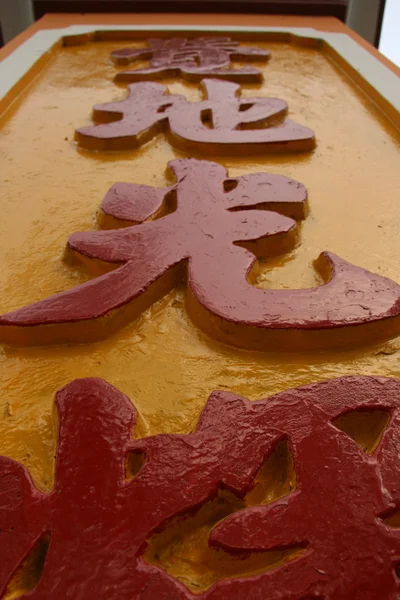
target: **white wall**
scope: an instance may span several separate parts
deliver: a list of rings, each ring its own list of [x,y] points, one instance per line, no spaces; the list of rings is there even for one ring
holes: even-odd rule
[[[385,10],[380,39],[379,50],[388,58],[400,67],[400,0],[386,0]]]

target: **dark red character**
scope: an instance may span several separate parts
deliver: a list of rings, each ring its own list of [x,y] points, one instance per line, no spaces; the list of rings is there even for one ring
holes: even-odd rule
[[[271,600],[395,600],[399,597],[400,529],[393,524],[400,507],[400,384],[398,380],[362,376],[336,379],[290,390],[254,403],[228,392],[212,392],[194,432],[188,435],[160,435],[134,441],[131,437],[137,414],[128,398],[100,379],[75,380],[57,393],[58,433],[54,489],[46,494],[36,489],[25,467],[8,458],[0,457],[0,597],[4,597],[13,580],[40,543],[45,553],[33,587],[20,597],[32,600],[74,599],[123,600],[241,600],[261,598]],[[181,560],[180,543],[203,508],[218,499],[220,508],[229,496],[238,504],[226,505],[225,516],[205,525],[208,547],[215,550],[216,564],[228,559],[235,565],[231,577],[217,577],[214,583],[194,593],[183,576],[173,577],[171,568],[151,551],[154,541],[166,531],[177,550],[176,561]],[[268,487],[259,495],[260,472],[284,443],[293,463],[293,488],[271,502]],[[346,431],[342,418],[378,415],[382,426],[374,432],[373,447],[365,447]],[[269,475],[272,488],[283,474],[275,471]],[[142,459],[133,473],[125,470],[138,456]],[[204,563],[202,568],[212,570],[214,564]]]
[[[128,99],[94,106],[93,118],[98,124],[76,130],[75,137],[81,147],[100,150],[124,150],[138,147],[161,131],[165,132],[172,145],[181,148],[209,154],[238,154],[306,151],[315,147],[315,133],[311,130],[285,117],[288,109],[285,101],[275,98],[239,98],[240,87],[234,83],[206,78],[203,83],[207,98],[199,102],[189,102],[182,95],[168,95],[167,87],[158,83],[144,82],[130,85]]]
[[[400,288],[395,282],[355,266],[327,251],[321,254],[315,265],[328,282],[316,288],[291,290],[260,289],[251,284],[257,257],[268,258],[289,251],[297,241],[296,219],[304,218],[307,208],[307,192],[302,184],[282,176],[260,173],[229,179],[226,169],[217,163],[192,159],[173,160],[168,164],[176,178],[177,184],[162,189],[133,184],[115,184],[104,198],[102,209],[104,230],[76,233],[68,240],[68,256],[72,264],[81,263],[96,277],[81,285],[0,317],[0,340],[19,344],[38,344],[101,339],[136,317],[182,281],[187,281],[186,307],[193,320],[211,336],[233,345],[262,350],[288,350],[346,345],[394,337],[399,334]]]
[[[149,47],[139,48],[125,48],[112,52],[111,57],[118,64],[127,64],[137,61],[150,60],[150,67],[124,71],[117,74],[116,81],[131,82],[135,81],[152,80],[165,77],[181,77],[186,80],[196,82],[205,77],[212,77],[220,79],[227,79],[241,83],[256,83],[262,81],[263,75],[260,70],[251,66],[246,66],[239,69],[230,69],[231,61],[253,61],[266,62],[270,57],[270,52],[259,48],[240,46],[238,42],[228,37],[199,37],[191,39],[179,38],[159,39],[155,38],[148,40]]]

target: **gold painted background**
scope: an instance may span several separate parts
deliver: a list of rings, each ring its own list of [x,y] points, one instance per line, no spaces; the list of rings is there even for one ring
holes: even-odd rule
[[[400,376],[400,340],[354,351],[293,355],[252,353],[222,346],[207,338],[191,324],[184,310],[182,290],[177,290],[149,310],[142,318],[102,343],[26,349],[6,347],[0,348],[0,453],[24,463],[42,490],[52,486],[55,447],[54,394],[59,388],[76,377],[101,376],[130,397],[140,413],[137,435],[149,435],[161,432],[189,432],[193,428],[209,393],[214,389],[229,390],[255,400],[285,389],[341,375],[360,374]],[[161,134],[139,151],[108,155],[79,151],[73,140],[74,129],[90,123],[92,105],[125,98],[125,90],[112,82],[116,69],[109,59],[110,51],[129,43],[101,42],[63,48],[3,117],[0,144],[1,219],[0,224],[0,310],[1,314],[85,281],[86,275],[65,267],[61,258],[70,233],[96,228],[96,213],[105,194],[112,184],[120,180],[164,187],[166,161],[185,154],[172,149]],[[220,160],[234,176],[263,170],[292,177],[304,183],[309,191],[310,214],[301,227],[300,245],[290,254],[265,265],[258,284],[263,287],[304,288],[320,283],[310,263],[322,250],[329,250],[356,264],[400,282],[400,216],[398,163],[399,135],[374,105],[326,56],[314,49],[269,42],[272,57],[262,86],[244,86],[243,96],[275,96],[288,100],[290,117],[315,130],[318,144],[314,153]],[[199,86],[166,80],[172,93],[184,93],[192,100],[200,98]]]

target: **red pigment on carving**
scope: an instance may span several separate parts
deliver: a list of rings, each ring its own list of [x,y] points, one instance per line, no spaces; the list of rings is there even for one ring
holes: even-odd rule
[[[14,343],[47,343],[101,339],[126,322],[138,316],[155,301],[161,297],[187,277],[187,308],[194,321],[211,336],[234,345],[263,350],[295,349],[363,342],[372,335],[372,340],[398,335],[400,307],[400,287],[395,282],[355,266],[326,251],[318,259],[318,269],[330,271],[330,282],[315,288],[292,290],[257,289],[249,281],[257,256],[266,258],[290,250],[296,241],[296,223],[291,217],[298,219],[305,217],[307,193],[303,185],[283,176],[261,173],[228,179],[226,169],[217,163],[192,159],[172,160],[169,165],[178,180],[174,187],[159,189],[133,184],[116,184],[107,194],[102,206],[104,226],[119,222],[122,228],[78,233],[71,236],[68,243],[70,258],[75,262],[80,261],[95,275],[107,272],[81,285],[0,317],[0,339]],[[175,212],[132,226],[145,218],[166,213],[166,200],[175,198],[177,205]]]
[[[124,48],[111,53],[112,59],[118,64],[127,64],[140,60],[150,60],[150,67],[121,72],[116,75],[115,81],[128,82],[150,80],[166,77],[181,77],[186,80],[195,82],[199,81],[204,77],[211,77],[246,83],[260,82],[264,79],[262,72],[252,66],[246,66],[239,69],[229,68],[231,61],[261,61],[266,62],[270,56],[270,52],[256,47],[239,46],[239,42],[235,41],[228,37],[202,37],[191,39],[178,38],[166,39],[148,39],[149,46],[144,48]]]
[[[97,105],[93,108],[93,118],[102,124],[80,128],[75,133],[75,138],[81,146],[91,149],[106,150],[122,150],[138,147],[161,131],[165,131],[172,145],[186,150],[191,149],[209,154],[233,153],[237,154],[302,151],[314,149],[315,143],[315,135],[313,131],[285,117],[287,110],[286,102],[276,98],[239,98],[240,86],[230,82],[207,79],[203,81],[207,99],[199,102],[188,102],[182,95],[168,95],[168,88],[161,84],[148,82],[129,85],[129,97],[122,101]],[[206,125],[203,121],[209,121],[210,127]]]
[[[97,598],[107,600],[241,600],[258,597],[270,600],[303,600],[308,597],[335,600],[394,600],[400,592],[400,582],[394,571],[400,559],[400,530],[389,526],[383,518],[400,507],[400,384],[398,380],[362,376],[341,378],[287,391],[254,403],[228,392],[212,392],[193,433],[186,435],[159,435],[139,440],[130,439],[137,413],[127,397],[100,379],[75,380],[56,394],[59,422],[54,489],[49,493],[38,492],[24,467],[9,458],[0,457],[0,597],[4,594],[10,579],[41,538],[48,534],[50,542],[41,578],[35,589],[22,597],[33,599],[68,598]],[[237,562],[246,561],[246,553],[303,546],[304,553],[269,571],[238,578],[221,579],[202,594],[193,594],[159,565],[148,564],[144,558],[145,547],[153,534],[163,529],[173,516],[188,519],[223,488],[240,498],[253,489],[257,471],[282,438],[288,440],[294,460],[297,488],[273,503],[255,506],[234,512],[209,531],[209,544],[228,554],[243,557]],[[350,412],[380,409],[391,416],[373,455],[366,454],[353,439],[334,425],[337,418]],[[143,465],[133,479],[126,480],[125,461],[131,452],[144,455]]]

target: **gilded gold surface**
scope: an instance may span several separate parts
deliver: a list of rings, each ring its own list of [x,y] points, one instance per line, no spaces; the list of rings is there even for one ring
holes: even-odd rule
[[[150,435],[162,432],[191,432],[210,392],[215,389],[229,390],[255,400],[288,388],[341,375],[358,374],[399,376],[400,340],[351,351],[294,355],[250,353],[223,346],[207,338],[190,322],[184,308],[182,290],[176,290],[120,332],[101,343],[40,348],[2,348],[0,356],[0,453],[24,463],[42,490],[52,487],[56,425],[53,419],[54,392],[76,377],[101,376],[130,397],[140,413],[137,435]],[[183,154],[173,149],[161,134],[138,151],[108,155],[79,151],[73,141],[74,129],[90,123],[92,105],[123,98],[126,92],[112,83],[116,68],[109,59],[109,52],[125,43],[103,42],[61,49],[3,117],[0,145],[1,216],[0,225],[0,310],[1,314],[82,282],[88,277],[66,266],[61,260],[69,234],[96,227],[96,213],[106,192],[118,180],[161,186],[166,185],[165,170],[167,161]],[[263,265],[257,284],[262,287],[305,288],[319,283],[311,264],[323,249],[332,251],[347,260],[399,282],[400,218],[398,163],[399,134],[379,110],[328,57],[312,48],[301,48],[279,43],[268,43],[273,54],[262,86],[245,86],[243,96],[275,96],[288,100],[290,117],[315,130],[318,146],[312,154],[220,159],[233,176],[260,171],[279,173],[301,181],[309,190],[310,214],[301,226],[299,244],[293,252]],[[167,81],[172,93],[184,93],[193,101],[201,96],[197,85]]]

